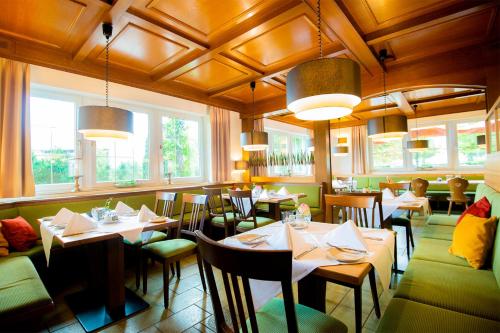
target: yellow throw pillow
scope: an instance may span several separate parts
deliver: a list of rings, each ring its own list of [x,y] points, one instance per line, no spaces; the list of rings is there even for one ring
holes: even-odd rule
[[[455,228],[451,247],[449,248],[449,252],[452,254],[466,259],[470,266],[476,269],[480,269],[484,264],[488,254],[494,242],[496,226],[496,217],[484,218],[473,216],[475,215],[467,214]]]
[[[0,225],[0,257],[8,256],[9,254],[9,245],[7,241],[3,235],[1,231],[1,222]]]

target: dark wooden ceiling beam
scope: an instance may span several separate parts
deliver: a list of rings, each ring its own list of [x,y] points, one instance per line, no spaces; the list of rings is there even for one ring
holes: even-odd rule
[[[390,96],[393,98],[397,105],[400,110],[407,116],[414,116],[415,112],[413,108],[405,97],[401,91],[397,92],[390,93]]]
[[[417,104],[433,102],[455,98],[469,97],[472,96],[480,95],[484,94],[484,90],[480,89],[474,89],[472,90],[468,90],[455,92],[447,94],[432,96],[416,99],[411,100],[409,104]]]

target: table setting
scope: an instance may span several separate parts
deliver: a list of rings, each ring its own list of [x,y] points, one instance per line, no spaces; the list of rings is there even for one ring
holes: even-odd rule
[[[331,224],[315,222],[308,222],[306,228],[295,228],[292,223],[279,221],[269,225],[227,238],[222,241],[227,246],[256,250],[279,250],[288,249],[292,250],[292,282],[297,282],[319,267],[326,266],[352,264],[367,262],[372,264],[379,276],[384,289],[389,288],[394,252],[394,233],[384,229],[359,228],[351,221],[341,224]],[[257,309],[267,301],[281,292],[281,286],[279,282],[251,280],[250,284],[255,308]]]
[[[138,211],[119,201],[114,210],[102,207],[95,207],[88,213],[77,213],[62,207],[54,217],[45,217],[39,220],[40,224],[40,233],[48,267],[50,260],[50,252],[53,242],[54,237],[64,239],[85,234],[119,234],[126,240],[133,243],[139,240],[146,241],[151,237],[153,231],[145,231],[143,230],[146,223],[161,223],[169,220],[163,216],[159,216],[149,209],[146,205],[142,205]]]

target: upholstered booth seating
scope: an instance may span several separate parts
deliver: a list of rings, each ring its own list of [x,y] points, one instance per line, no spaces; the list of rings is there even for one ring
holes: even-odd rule
[[[448,253],[448,249],[451,244],[458,215],[452,216],[435,214],[430,217],[403,277],[378,326],[377,332],[425,332],[439,330],[439,332],[500,332],[500,232],[496,232],[491,258],[484,268],[479,270],[470,267],[466,260]],[[481,184],[476,187],[475,202],[486,196],[491,205],[491,216],[500,216],[500,193],[486,185]]]

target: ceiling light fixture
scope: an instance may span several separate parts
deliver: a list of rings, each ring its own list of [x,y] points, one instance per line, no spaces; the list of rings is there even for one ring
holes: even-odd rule
[[[106,55],[105,73],[106,91],[106,106],[80,106],[78,114],[78,131],[83,134],[84,138],[89,140],[108,139],[128,139],[133,132],[133,113],[123,109],[109,106],[109,39],[112,35],[112,25],[109,23],[102,23],[103,33],[106,38],[106,45],[105,49]]]
[[[382,49],[379,53],[379,60],[381,61],[384,68],[383,75],[384,101],[384,113],[382,117],[373,118],[368,120],[368,138],[386,140],[401,139],[406,134],[408,133],[407,117],[402,115],[387,115],[387,102],[386,79],[386,72],[384,64],[385,61],[389,56],[386,49]]]
[[[321,11],[320,0],[317,0],[317,23],[320,57],[314,60],[302,63],[293,68],[287,75],[286,89],[287,97],[287,106],[288,110],[292,111],[298,119],[307,120],[327,120],[341,117],[352,113],[354,107],[361,102],[361,89],[360,68],[359,64],[352,60],[341,58],[323,58],[322,40],[321,33]]]
[[[268,149],[268,133],[263,131],[256,131],[252,128],[251,132],[245,132],[241,133],[240,138],[241,145],[244,151],[260,151]],[[252,104],[253,108],[252,121],[255,122],[255,102],[254,93],[256,85],[255,81],[251,81],[250,85],[252,92]]]
[[[429,147],[429,140],[420,140],[419,138],[418,119],[416,113],[417,106],[415,103],[414,107],[415,117],[416,115],[415,122],[415,126],[417,135],[417,139],[415,140],[411,140],[407,142],[407,150],[412,153],[416,153],[426,151]]]

